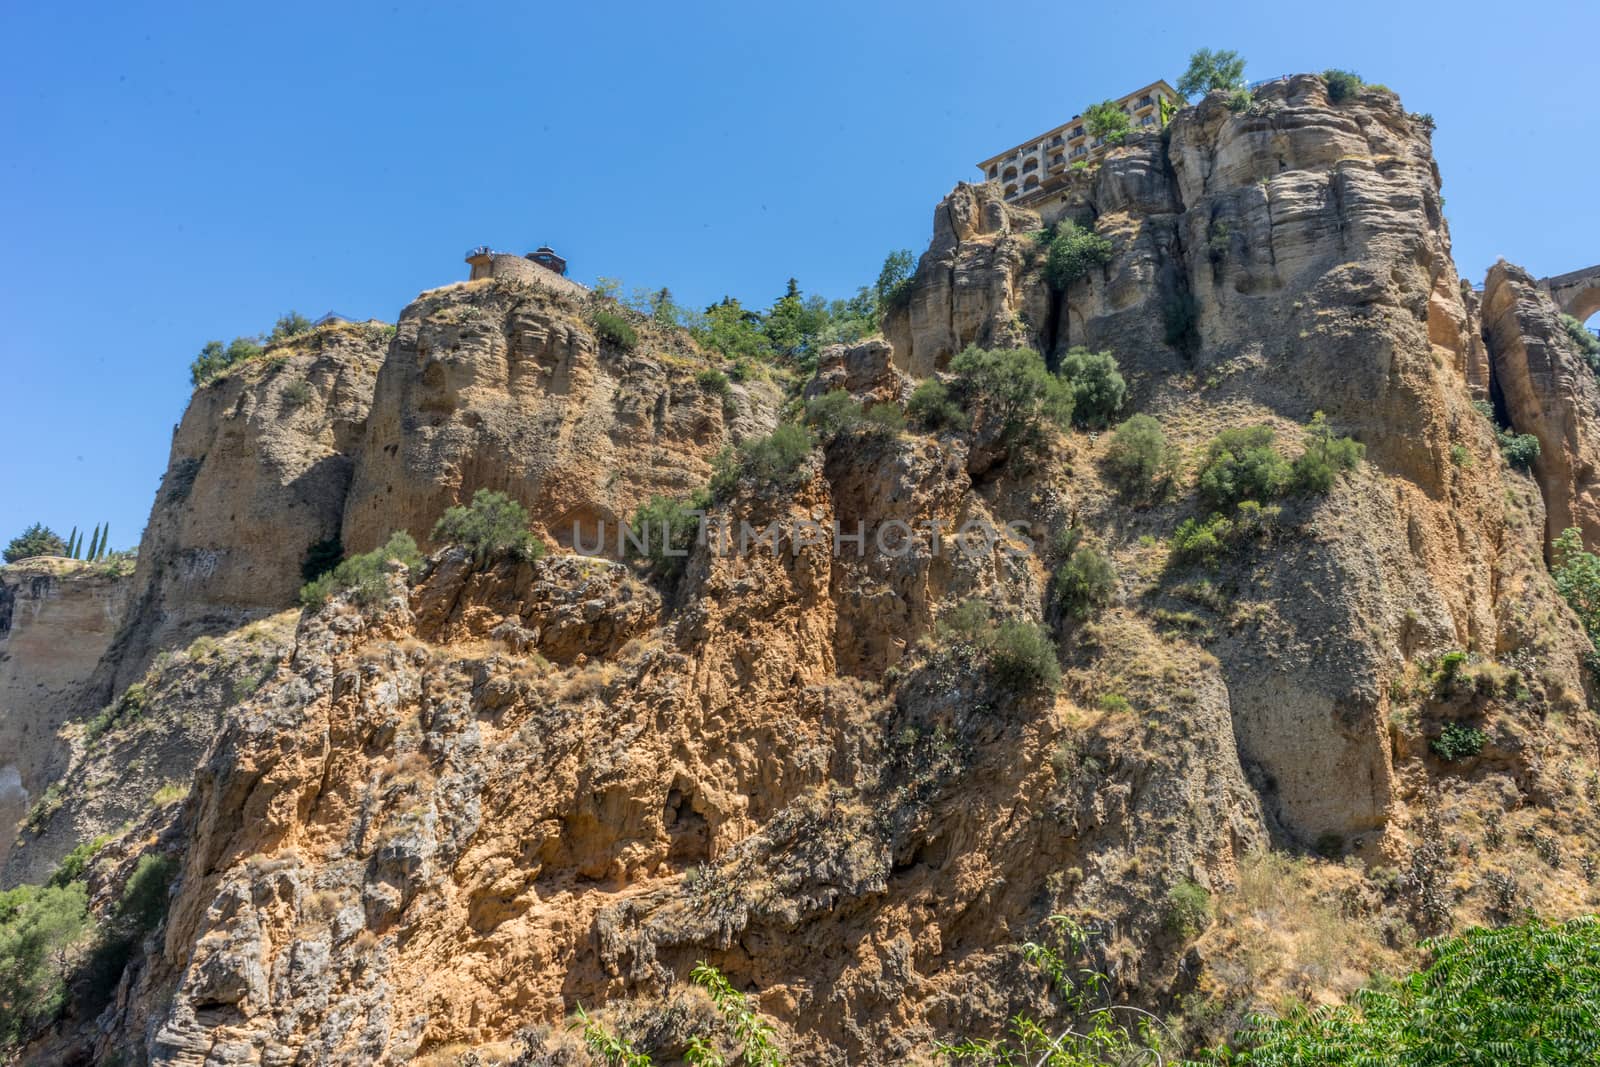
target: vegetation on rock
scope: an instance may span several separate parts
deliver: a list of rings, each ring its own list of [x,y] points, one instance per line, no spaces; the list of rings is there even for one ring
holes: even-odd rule
[[[522,559],[535,560],[544,556],[545,545],[531,535],[527,510],[504,493],[479,488],[468,505],[449,507],[436,523],[430,535],[435,542],[462,545],[470,550],[477,565],[482,566],[498,555],[511,553]]]
[[[1188,68],[1175,84],[1178,92],[1186,98],[1204,94],[1214,90],[1234,91],[1245,88],[1244,78],[1245,60],[1232,50],[1214,50],[1201,48],[1191,54]]]
[[[10,541],[2,554],[6,563],[12,563],[36,556],[59,556],[67,554],[67,545],[56,532],[40,523],[34,523]]]
[[[1136,499],[1150,499],[1164,492],[1175,476],[1179,462],[1178,450],[1169,444],[1159,421],[1149,415],[1140,413],[1132,416],[1119,425],[1113,433],[1106,455],[1106,464],[1112,476],[1126,494]]]
[[[1040,231],[1039,238],[1047,248],[1044,270],[1045,281],[1055,290],[1064,290],[1072,283],[1088,275],[1091,270],[1110,262],[1113,251],[1109,240],[1071,220],[1062,220],[1052,229]]]
[[[413,574],[421,567],[422,559],[414,538],[407,532],[392,533],[384,545],[375,550],[350,557],[302,588],[299,599],[304,606],[315,608],[324,603],[331,595],[348,591],[357,603],[367,607],[378,603],[388,591],[388,567],[393,562],[403,563]]]

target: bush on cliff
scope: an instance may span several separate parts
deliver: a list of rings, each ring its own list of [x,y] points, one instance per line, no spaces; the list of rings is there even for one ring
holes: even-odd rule
[[[312,329],[313,325],[310,320],[295,311],[291,310],[278,318],[267,337],[267,344],[275,344],[306,333]]]
[[[1095,546],[1082,542],[1081,531],[1074,529],[1063,539],[1064,559],[1054,573],[1057,603],[1068,615],[1081,618],[1110,603],[1115,594],[1117,582],[1116,573],[1109,557]]]
[[[34,523],[9,542],[3,553],[5,562],[10,563],[37,556],[59,556],[67,554],[67,544],[53,530],[39,523]]]
[[[1054,641],[1043,627],[1023,619],[992,620],[987,604],[975,599],[965,602],[945,614],[935,628],[934,642],[941,652],[950,652],[965,660],[980,663],[1001,687],[1017,695],[1043,691],[1052,692],[1060,685],[1060,670]]]
[[[621,316],[605,310],[595,310],[590,319],[596,333],[603,341],[608,342],[624,351],[630,351],[636,347],[638,340],[637,334],[633,327]]]
[[[1277,497],[1289,486],[1292,475],[1292,466],[1276,448],[1277,432],[1268,424],[1226,429],[1209,442],[1199,473],[1198,486],[1203,501],[1214,508],[1225,511],[1245,500],[1264,501]]]
[[[536,560],[545,554],[545,546],[530,534],[528,513],[522,505],[503,493],[479,488],[468,505],[450,507],[438,520],[430,535],[433,541],[460,545],[470,550],[477,565],[482,566],[499,555],[510,553],[527,560]]]
[[[965,430],[970,423],[960,404],[946,384],[932,377],[919,384],[910,397],[907,406],[907,414],[926,430],[935,432],[944,429]]]
[[[1305,493],[1324,493],[1329,491],[1337,474],[1357,468],[1364,457],[1365,446],[1349,437],[1338,437],[1334,435],[1323,412],[1317,411],[1307,429],[1305,449],[1293,464],[1292,483],[1294,490]]]
[[[999,446],[1014,457],[1043,447],[1048,427],[1066,428],[1072,418],[1074,395],[1067,382],[1047,369],[1043,359],[1032,349],[986,350],[973,346],[952,359],[950,369],[954,376],[949,389],[983,432],[992,433]]]
[[[1331,68],[1322,73],[1327,86],[1327,96],[1329,101],[1336,104],[1353,97],[1365,86],[1360,75],[1353,71]]]
[[[394,532],[384,545],[370,552],[350,557],[325,574],[303,586],[300,593],[301,604],[315,609],[336,593],[349,591],[360,605],[369,606],[382,600],[388,589],[387,569],[391,561],[403,562],[413,574],[420,568],[422,560],[415,541],[408,532]]]
[[[1081,347],[1073,347],[1063,355],[1057,374],[1068,382],[1073,398],[1072,423],[1083,429],[1104,429],[1121,409],[1126,401],[1127,387],[1112,353],[1108,351],[1093,352]]]
[[[1516,434],[1510,431],[1498,431],[1496,435],[1497,441],[1504,457],[1509,465],[1520,470],[1531,471],[1542,451],[1538,438],[1532,434]]]
[[[1244,76],[1245,62],[1236,51],[1228,50],[1213,50],[1202,48],[1191,54],[1188,68],[1175,85],[1185,99],[1220,89],[1230,91],[1245,88]]]
[[[1578,349],[1593,370],[1600,373],[1600,338],[1576,317],[1563,313],[1560,318],[1566,334]]]
[[[1064,290],[1073,282],[1088,275],[1094,267],[1106,265],[1112,257],[1112,247],[1110,241],[1091,230],[1079,226],[1071,220],[1063,220],[1051,231],[1046,231],[1042,234],[1048,241],[1044,275],[1046,282],[1055,290]]]
[[[1113,433],[1106,457],[1106,464],[1112,476],[1126,494],[1137,499],[1148,499],[1158,495],[1170,484],[1178,465],[1178,451],[1168,444],[1159,421],[1149,415],[1135,414],[1119,425]]]
[[[238,365],[261,356],[264,349],[256,339],[236,336],[227,346],[216,340],[206,342],[201,351],[191,365],[191,382],[196,387],[200,387],[224,375]]]
[[[805,426],[786,422],[766,437],[744,442],[736,448],[724,450],[715,460],[710,489],[715,498],[726,498],[733,493],[741,479],[750,478],[764,486],[793,487],[805,462],[809,458],[813,445],[811,433]]]
[[[823,439],[827,440],[843,434],[861,433],[873,436],[890,437],[898,435],[905,427],[905,417],[896,403],[877,403],[863,409],[862,404],[846,391],[837,389],[807,401],[803,420]]]
[[[658,495],[637,507],[629,524],[634,540],[628,546],[629,555],[648,561],[652,572],[670,581],[676,579],[681,573],[697,537],[704,512],[711,502],[709,491],[700,491],[684,501]]]
[[[1594,648],[1600,649],[1600,557],[1584,550],[1581,532],[1577,527],[1567,527],[1555,540],[1552,546],[1552,573],[1557,589],[1577,616]]]
[[[1090,136],[1114,145],[1123,143],[1131,128],[1131,120],[1127,112],[1114,101],[1108,99],[1084,109],[1084,120]]]

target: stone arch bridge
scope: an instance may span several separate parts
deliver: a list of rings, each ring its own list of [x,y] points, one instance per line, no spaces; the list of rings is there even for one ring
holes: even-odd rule
[[[1542,279],[1536,284],[1549,295],[1561,311],[1581,321],[1585,321],[1600,310],[1600,264],[1557,276]]]

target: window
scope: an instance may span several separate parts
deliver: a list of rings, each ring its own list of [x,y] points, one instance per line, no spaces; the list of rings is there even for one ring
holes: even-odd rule
[[[1024,189],[1031,189],[1037,187],[1039,184],[1039,180],[1037,175],[1031,175],[1024,181]]]
[[[1139,125],[1142,127],[1146,127],[1154,125],[1156,121],[1153,115],[1146,115],[1141,118]]]
[[[988,170],[988,176],[990,179],[994,179],[998,177],[998,169],[997,165],[991,165]]]
[[[1072,135],[1073,138],[1082,138],[1085,133],[1085,129],[1082,125],[1074,128]]]
[[[1017,193],[1017,185],[1013,183],[1005,186],[1004,191],[1004,195],[1007,197],[1014,197]]]
[[[1153,100],[1150,95],[1146,94],[1139,99],[1138,103],[1138,107],[1142,109],[1153,105]]]
[[[1039,162],[1037,158],[1030,158],[1023,164],[1022,170],[1025,174],[1038,168]]]
[[[1004,170],[1003,179],[1006,181],[1013,181],[1017,176],[1017,169],[1013,166],[1009,166]]]
[[[1062,154],[1058,153],[1051,157],[1051,166],[1060,166],[1066,161]]]
[[[1070,155],[1074,158],[1086,155],[1087,154],[1087,150],[1082,144],[1072,149]]]

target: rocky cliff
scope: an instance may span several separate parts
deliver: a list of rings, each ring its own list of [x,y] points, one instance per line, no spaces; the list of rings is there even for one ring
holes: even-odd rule
[[[56,732],[83,701],[83,689],[121,622],[129,597],[130,579],[122,562],[92,563],[53,557],[38,557],[0,568],[0,859],[9,854],[19,824],[41,800],[66,766],[69,753]]]
[[[113,900],[140,852],[169,858],[176,874],[164,923],[142,944],[98,1018],[69,1018],[32,1049],[36,1061],[114,1054],[151,1063],[592,1062],[559,1031],[580,1005],[666,1062],[678,1062],[709,1017],[684,980],[705,959],[751,995],[795,1063],[913,1063],[941,1040],[992,1035],[1045,996],[1018,949],[1058,913],[1092,925],[1117,998],[1169,1016],[1184,1042],[1216,1035],[1255,1007],[1340,996],[1414,957],[1418,934],[1528,906],[1554,916],[1590,908],[1599,762],[1584,634],[1545,570],[1546,530],[1584,516],[1592,384],[1542,331],[1546,311],[1505,268],[1479,301],[1455,274],[1426,129],[1383,89],[1330,103],[1322,79],[1304,75],[1265,86],[1241,112],[1217,94],[1084,171],[1038,212],[1007,205],[993,186],[960,186],[936,209],[932,242],[880,339],[825,351],[805,392],[898,406],[965,347],[1032,345],[1054,366],[1076,345],[1112,351],[1129,382],[1128,410],[1156,417],[1182,459],[1171,493],[1135,500],[1108,475],[1108,434],[1051,432],[1030,464],[996,463],[983,424],[939,430],[855,426],[823,437],[789,477],[722,484],[712,516],[735,529],[794,519],[863,533],[979,522],[1007,537],[972,555],[924,538],[898,554],[785,535],[739,555],[699,545],[673,580],[631,561],[579,558],[570,545],[657,494],[685,497],[706,482],[715,452],[776,425],[783,391],[757,378],[717,395],[698,374],[711,363],[683,334],[642,324],[632,351],[599,338],[585,300],[489,278],[426,293],[404,311],[387,351],[311,352],[196,396],[140,557],[143,619],[260,614],[286,602],[308,545],[337,529],[352,551],[404,528],[425,542],[440,511],[490,487],[525,503],[551,555],[484,562],[439,545],[416,580],[396,566],[380,605],[341,598],[280,630],[223,639],[247,684],[216,692],[219,649],[192,649],[143,679],[155,708],[226,708],[206,748],[185,741],[170,764],[197,766],[187,798],[148,810],[91,877],[97,901]],[[1317,413],[1367,451],[1325,494],[1295,494],[1246,546],[1204,566],[1170,551],[1173,530],[1208,513],[1193,489],[1199,457],[1220,430],[1262,424],[1295,441]],[[1060,691],[1008,687],[956,626],[974,600],[999,618],[1048,630]],[[1112,572],[1105,602],[1087,618],[1059,607],[1061,540],[1100,547]],[[1046,281],[1042,235],[1066,219],[1107,239],[1107,260],[1061,289]],[[148,727],[114,716],[106,745],[74,757],[74,792],[138,759]],[[1536,479],[1506,466],[1476,399],[1492,395],[1511,429],[1550,437]],[[289,512],[296,533],[256,555],[232,516]],[[271,441],[310,456],[317,441],[328,492],[282,495],[296,480]],[[325,369],[300,422],[276,400],[296,359]],[[1205,921],[1174,921],[1178,892],[1207,896]],[[1438,742],[1470,726],[1482,743],[1465,756]],[[214,570],[183,563],[213,549]]]

